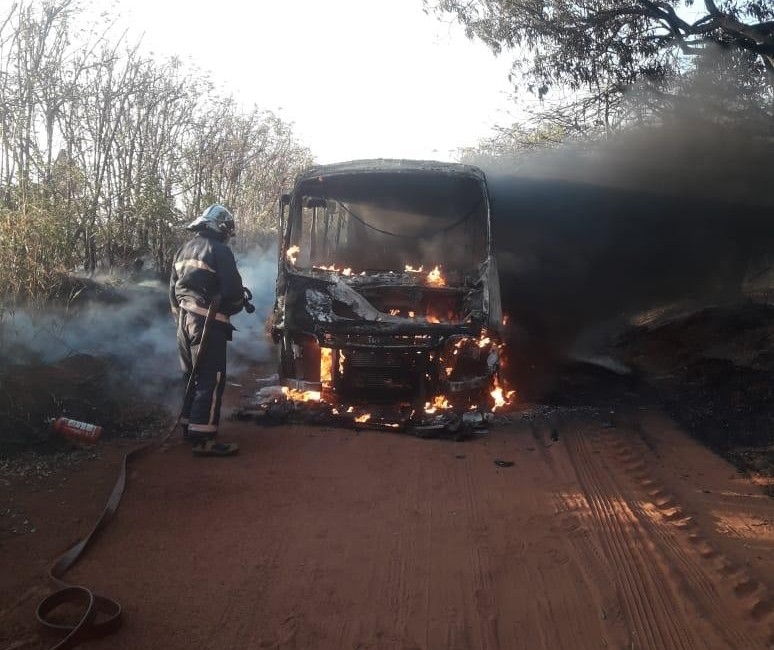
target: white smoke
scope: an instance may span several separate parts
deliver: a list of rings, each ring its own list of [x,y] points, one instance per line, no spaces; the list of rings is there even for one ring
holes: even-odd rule
[[[180,373],[175,344],[175,326],[167,302],[165,285],[160,282],[147,282],[142,284],[117,286],[110,294],[112,298],[107,302],[90,298],[87,302],[66,308],[50,304],[44,311],[36,312],[17,311],[3,322],[2,335],[6,361],[13,363],[55,363],[66,357],[77,355],[88,355],[106,359],[114,370],[116,378],[129,379],[136,385],[140,393],[159,402],[166,402],[170,391],[178,393]]]
[[[118,378],[130,380],[139,393],[151,401],[177,408],[181,392],[182,374],[177,354],[176,327],[169,305],[167,284],[161,281],[127,282],[112,284],[102,297],[89,297],[67,308],[50,304],[44,311],[29,312],[22,310],[6,312],[0,325],[0,339],[5,363],[14,364],[44,363],[53,364],[67,357],[82,354],[107,359]],[[241,372],[254,364],[266,363],[273,356],[273,347],[266,333],[266,323],[273,306],[277,264],[275,251],[266,252],[252,250],[237,260],[244,286],[251,288],[256,309],[254,314],[241,313],[231,318],[236,328],[229,351],[229,376]]]
[[[236,327],[229,352],[229,375],[241,373],[250,365],[271,363],[276,355],[273,344],[267,333],[267,324],[273,310],[278,263],[276,247],[266,251],[257,248],[237,257],[237,264],[245,287],[253,293],[252,303],[255,307],[255,312],[251,314],[243,311],[231,318],[232,324]]]

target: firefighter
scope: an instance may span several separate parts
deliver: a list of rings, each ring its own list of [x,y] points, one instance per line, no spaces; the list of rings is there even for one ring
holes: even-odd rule
[[[234,233],[235,225],[233,215],[222,204],[213,204],[186,227],[196,235],[177,251],[171,273],[169,292],[170,305],[177,322],[177,339],[181,365],[184,375],[186,390],[181,416],[184,439],[191,442],[194,455],[215,456],[229,456],[238,452],[237,444],[217,441],[221,404],[226,376],[227,342],[231,340],[233,328],[229,317],[242,311],[245,294],[234,256],[226,242]],[[197,359],[204,332],[207,313],[211,306],[213,311],[201,356]]]

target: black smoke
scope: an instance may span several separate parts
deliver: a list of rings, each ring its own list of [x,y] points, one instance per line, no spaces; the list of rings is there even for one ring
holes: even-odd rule
[[[604,144],[574,146],[514,161],[510,170],[500,162],[486,169],[492,201],[493,231],[502,284],[504,312],[509,316],[508,339],[511,376],[517,385],[539,389],[550,383],[554,367],[569,356],[592,353],[640,312],[674,303],[719,304],[747,299],[745,282],[753,272],[765,266],[774,248],[774,189],[768,178],[774,147],[771,141],[745,126],[700,122],[676,114],[658,126],[634,130]]]

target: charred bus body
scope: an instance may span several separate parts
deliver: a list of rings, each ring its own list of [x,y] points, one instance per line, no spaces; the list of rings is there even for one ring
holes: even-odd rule
[[[425,407],[433,404],[466,407],[491,400],[490,393],[497,385],[500,362],[502,317],[499,280],[491,236],[490,203],[485,176],[479,168],[460,164],[402,160],[368,160],[313,167],[298,178],[291,194],[281,197],[279,264],[272,332],[280,352],[280,374],[283,384],[293,391],[319,392],[326,401],[345,404],[388,403]]]

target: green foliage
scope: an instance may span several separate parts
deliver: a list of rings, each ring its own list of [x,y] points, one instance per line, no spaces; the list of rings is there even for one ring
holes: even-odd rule
[[[71,243],[71,234],[64,219],[54,217],[55,212],[50,205],[44,202],[29,202],[24,211],[0,208],[0,277],[5,287],[6,296],[15,299],[22,297],[55,297],[61,294],[66,271],[74,267],[77,257]]]
[[[495,161],[508,159],[516,154],[536,150],[553,148],[566,140],[569,136],[566,130],[559,125],[547,123],[530,128],[517,124],[507,127],[498,127],[491,137],[481,140],[477,146],[463,149],[459,152],[460,161],[472,164],[481,164],[486,161],[490,165]]]
[[[76,0],[15,3],[0,16],[0,277],[6,301],[61,293],[63,275],[79,269],[90,271],[127,266],[140,257],[163,274],[185,233],[182,227],[210,202],[226,202],[236,213],[243,245],[274,226],[274,204],[286,180],[311,162],[311,153],[297,141],[290,127],[272,114],[256,109],[244,113],[231,98],[218,95],[208,77],[196,70],[185,70],[177,59],[161,62],[142,56],[135,47],[97,26],[89,33],[76,32],[73,25],[82,15]]]
[[[671,76],[681,69],[687,57],[701,53],[709,43],[738,48],[749,54],[748,65],[754,74],[774,76],[774,7],[769,3],[741,0],[720,2],[705,1],[703,10],[691,0],[526,0],[519,2],[508,0],[426,0],[439,13],[451,13],[464,25],[469,36],[480,38],[498,53],[504,48],[514,48],[527,56],[515,62],[516,70],[524,74],[530,88],[542,97],[556,84],[567,84],[573,89],[624,86],[643,78],[658,79]]]
[[[753,122],[761,135],[770,137],[774,115],[774,4],[749,0],[728,0],[724,2],[681,0],[452,0],[425,0],[425,4],[441,15],[452,14],[464,25],[468,35],[486,42],[496,53],[510,47],[516,56],[511,77],[517,88],[525,88],[538,100],[524,121],[501,130],[476,148],[462,152],[465,157],[507,155],[553,144],[558,140],[596,138],[629,126],[658,123],[666,115],[688,111],[698,119],[720,122]]]

